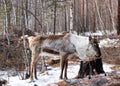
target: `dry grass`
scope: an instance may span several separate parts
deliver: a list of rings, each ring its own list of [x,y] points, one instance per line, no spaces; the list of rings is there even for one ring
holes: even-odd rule
[[[25,63],[24,59],[25,60],[23,57],[24,55],[23,51],[24,51],[23,45],[18,45],[18,38],[12,38],[14,39],[10,39],[11,45],[12,46],[8,46],[7,44],[7,40],[5,39],[0,39],[1,43],[0,41],[0,68],[16,68],[18,70],[24,70],[22,69],[26,67],[22,67],[25,65],[24,61]]]
[[[111,47],[102,49],[101,48],[102,54],[103,61],[107,63],[120,65],[120,47]]]

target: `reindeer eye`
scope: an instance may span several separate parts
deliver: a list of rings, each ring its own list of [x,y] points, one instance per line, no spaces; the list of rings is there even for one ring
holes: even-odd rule
[[[95,42],[94,44],[93,42],[93,46],[96,46]]]

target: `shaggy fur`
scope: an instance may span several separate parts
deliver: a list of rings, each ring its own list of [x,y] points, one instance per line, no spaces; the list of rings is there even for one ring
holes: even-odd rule
[[[69,55],[74,53],[79,57],[80,57],[81,60],[83,60],[87,58],[92,57],[96,55],[97,55],[97,53],[95,49],[92,47],[94,47],[94,43],[91,37],[89,38],[90,37],[85,37],[76,35],[69,33],[61,35],[49,35],[30,37],[27,38],[28,40],[29,47],[32,52],[31,62],[30,77],[32,81],[33,79],[33,73],[36,79],[37,79],[36,71],[36,67],[37,63],[41,56],[45,56],[48,55],[43,53],[50,53],[55,55],[55,53],[59,55],[60,57],[60,62],[61,68],[60,79],[62,79],[63,77],[63,70],[65,74],[64,73],[64,78],[68,78],[67,77],[67,67],[68,63],[67,58]]]
[[[105,72],[103,69],[103,65],[101,55],[101,51],[99,47],[99,45],[96,39],[93,40],[96,46],[94,48],[98,53],[99,54],[95,55],[95,58],[98,58],[90,61],[83,62],[83,60],[80,65],[80,69],[78,73],[78,77],[76,78],[82,78],[87,75],[89,75],[89,78],[91,78],[90,75],[92,74],[96,74],[105,73]],[[106,75],[107,74],[105,74],[105,75]]]

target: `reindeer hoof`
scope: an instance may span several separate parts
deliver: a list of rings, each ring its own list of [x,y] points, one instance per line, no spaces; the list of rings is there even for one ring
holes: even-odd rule
[[[65,80],[69,78],[65,77],[64,77]]]
[[[31,76],[27,73],[26,72],[25,79],[31,78],[29,77]]]
[[[77,79],[81,79],[85,77],[82,75],[78,75],[74,78]]]
[[[105,75],[106,76],[107,76],[106,72]]]
[[[91,79],[91,76],[89,76],[88,79]]]
[[[59,79],[63,79],[60,75]]]
[[[35,79],[38,80],[37,76]]]

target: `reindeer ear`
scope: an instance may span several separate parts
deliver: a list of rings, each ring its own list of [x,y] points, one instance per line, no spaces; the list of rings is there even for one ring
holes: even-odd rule
[[[89,41],[93,40],[92,39],[91,34],[89,37]]]

